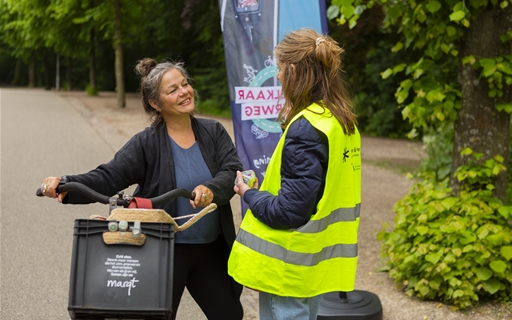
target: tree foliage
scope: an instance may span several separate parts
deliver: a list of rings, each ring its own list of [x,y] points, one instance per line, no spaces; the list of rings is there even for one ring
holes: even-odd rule
[[[112,91],[116,89],[114,66],[114,1],[86,0],[28,0],[24,1],[0,0],[0,68],[7,71],[0,73],[0,83],[10,83],[16,78],[17,84],[27,83],[28,67],[32,57],[34,57],[34,75],[37,87],[43,82],[42,51],[46,52],[49,66],[55,66],[57,54],[61,62],[61,70],[66,73],[63,87],[90,91]],[[211,108],[230,110],[218,4],[217,0],[198,1],[177,0],[172,2],[159,0],[127,1],[121,0],[121,27],[124,80],[126,91],[133,92],[138,89],[138,79],[133,71],[136,62],[145,57],[151,57],[159,61],[166,59],[181,60],[187,63],[189,71],[195,80],[194,84],[203,97],[200,106],[207,105]],[[23,71],[17,79],[13,68],[19,58],[21,62],[16,69]],[[55,68],[51,67],[48,71],[52,80],[55,75]],[[96,89],[90,85],[94,80]],[[97,70],[91,73],[91,68]]]
[[[403,35],[402,40],[395,43],[391,51],[396,52],[408,49],[421,50],[422,56],[414,61],[406,61],[388,68],[380,73],[385,80],[393,75],[404,73],[409,77],[401,82],[395,94],[398,103],[403,106],[402,115],[416,127],[410,133],[411,137],[416,136],[418,128],[425,128],[430,125],[438,125],[446,120],[454,121],[457,113],[461,106],[460,100],[461,94],[457,78],[457,67],[460,62],[470,64],[481,71],[481,75],[490,85],[489,97],[503,96],[503,84],[512,85],[512,54],[491,58],[482,58],[471,56],[459,57],[459,42],[470,25],[470,21],[479,15],[489,5],[498,5],[503,8],[509,7],[509,0],[499,1],[478,0],[466,1],[451,0],[440,2],[435,0],[417,1],[376,1],[354,0],[333,0],[327,16],[337,19],[340,24],[348,23],[353,29],[365,10],[379,4],[384,8],[386,15],[383,25],[384,29],[399,24],[398,33]],[[512,102],[496,103],[497,109],[512,112]],[[512,35],[512,31],[501,35],[502,41],[509,41]]]
[[[408,56],[416,54],[405,51],[396,54],[390,54],[390,49],[399,38],[396,32],[391,32],[383,29],[381,25],[384,18],[384,13],[381,7],[375,5],[373,8],[366,10],[353,28],[349,28],[348,24],[340,25],[334,20],[329,20],[329,35],[338,41],[345,51],[343,55],[343,68],[347,83],[350,87],[357,113],[359,129],[366,135],[386,137],[403,138],[412,128],[411,124],[403,120],[400,110],[394,96],[394,92],[397,85],[404,77],[400,76],[382,79],[380,72],[387,66],[397,64]]]

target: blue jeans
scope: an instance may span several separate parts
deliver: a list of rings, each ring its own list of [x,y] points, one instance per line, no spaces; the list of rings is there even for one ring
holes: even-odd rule
[[[305,298],[283,297],[263,292],[259,292],[259,306],[260,320],[316,320],[321,295],[309,298]]]

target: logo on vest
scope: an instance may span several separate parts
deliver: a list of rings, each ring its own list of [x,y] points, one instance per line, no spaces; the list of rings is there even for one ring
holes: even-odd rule
[[[348,155],[350,151],[350,150],[347,149],[347,147],[344,148],[343,157],[343,162],[345,163],[347,158],[349,158],[349,155]]]

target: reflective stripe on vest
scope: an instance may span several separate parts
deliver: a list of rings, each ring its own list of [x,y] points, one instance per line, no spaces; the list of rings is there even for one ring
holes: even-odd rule
[[[333,211],[327,216],[319,220],[310,220],[305,226],[298,229],[302,233],[314,233],[322,231],[331,225],[337,222],[341,222],[356,221],[356,219],[360,217],[360,204],[357,204],[355,208],[339,208]]]
[[[358,249],[357,244],[339,244],[323,248],[321,252],[313,253],[301,253],[288,250],[278,245],[264,240],[242,229],[241,228],[237,236],[237,241],[246,246],[266,256],[274,258],[290,264],[304,266],[312,266],[316,265],[322,261],[338,257],[352,258],[357,257]]]
[[[328,137],[329,149],[329,160],[323,196],[318,203],[317,211],[305,225],[293,230],[280,230],[272,229],[254,217],[251,210],[247,211],[241,225],[228,262],[228,272],[238,282],[250,288],[282,296],[301,297],[310,297],[333,291],[353,291],[357,264],[357,233],[360,216],[360,185],[361,180],[360,137],[356,127],[355,135],[346,136],[336,119],[326,110],[317,105],[313,105],[298,114],[290,123],[303,116],[318,130],[323,132]],[[259,188],[277,196],[281,187],[281,177],[280,173],[282,152],[287,131],[285,130],[268,165],[264,181]],[[347,161],[346,154],[350,155]]]

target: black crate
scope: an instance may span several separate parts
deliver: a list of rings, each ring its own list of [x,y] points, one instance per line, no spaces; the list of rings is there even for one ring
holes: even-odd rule
[[[141,246],[126,244],[106,245],[101,234],[108,231],[108,221],[79,219],[75,221],[73,247],[71,268],[68,311],[72,319],[169,319],[172,313],[172,289],[174,230],[174,225],[166,223],[141,223],[142,233],[146,235],[145,243]]]

